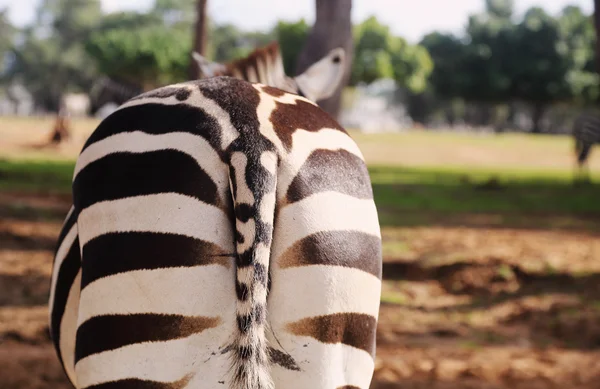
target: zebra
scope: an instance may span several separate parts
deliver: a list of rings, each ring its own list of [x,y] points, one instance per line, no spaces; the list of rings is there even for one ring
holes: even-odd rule
[[[269,86],[221,76],[158,88],[134,98],[102,121],[86,142],[76,162],[73,177],[73,203],[60,233],[52,271],[49,305],[50,335],[67,376],[76,388],[97,389],[119,388],[294,389],[368,389],[374,370],[376,330],[381,290],[381,234],[368,171],[360,150],[345,130],[311,100]]]
[[[580,179],[589,180],[589,168],[587,164],[587,160],[594,144],[600,143],[600,115],[592,113],[581,113],[576,119],[573,126],[573,135],[575,146],[575,151],[577,159],[577,168],[576,179]]]
[[[193,52],[192,55],[198,66],[203,77],[230,76],[252,82],[256,82],[278,88],[290,93],[298,94],[312,101],[318,101],[332,96],[342,80],[345,67],[345,53],[343,48],[336,48],[330,51],[327,55],[307,69],[304,73],[294,77],[286,76],[283,65],[283,61],[278,43],[273,42],[266,46],[255,50],[246,57],[224,64],[209,61],[197,52]]]

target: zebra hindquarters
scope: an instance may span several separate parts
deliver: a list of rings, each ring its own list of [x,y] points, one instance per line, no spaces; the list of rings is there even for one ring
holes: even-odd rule
[[[227,167],[212,157],[214,152],[203,138],[190,133],[174,133],[152,134],[141,132],[102,133],[119,127],[114,116],[128,115],[125,109],[108,118],[111,126],[101,126],[83,150],[76,167],[74,183],[74,200],[80,212],[78,223],[82,255],[82,274],[75,357],[77,382],[83,388],[110,382],[110,386],[166,388],[193,387],[218,388],[229,382],[229,355],[226,351],[235,330],[235,292],[233,254],[233,231],[227,195]],[[152,108],[160,114],[162,107]]]
[[[60,231],[53,264],[49,300],[49,324],[50,334],[58,357],[66,374],[73,386],[77,387],[75,372],[75,334],[77,322],[79,299],[79,286],[81,278],[81,263],[77,221],[78,212],[72,206]]]
[[[381,241],[377,215],[368,173],[360,151],[346,133],[332,129],[323,129],[313,133],[297,130],[294,135],[294,148],[279,174],[278,210],[275,227],[271,269],[272,281],[268,303],[272,368],[272,373],[276,388],[303,389],[368,388],[373,374],[375,350],[375,338],[381,288]]]

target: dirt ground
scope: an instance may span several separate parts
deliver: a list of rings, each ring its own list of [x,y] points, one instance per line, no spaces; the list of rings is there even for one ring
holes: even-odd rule
[[[385,248],[384,287],[379,326],[376,370],[372,388],[385,389],[544,388],[600,388],[600,239],[600,229],[593,231],[578,229],[560,230],[471,227],[445,225],[436,227],[384,228],[383,235]],[[46,304],[54,242],[70,202],[69,195],[0,194],[0,387],[4,389],[58,389],[70,387],[58,363],[48,336]]]
[[[373,389],[595,389],[600,388],[600,218],[576,219],[549,215],[531,217],[526,223],[511,225],[495,222],[501,215],[429,215],[428,222],[415,227],[384,227],[384,284],[378,331],[378,347]],[[71,201],[69,195],[0,193],[0,389],[65,389],[70,387],[56,357],[48,335],[47,303],[52,257],[56,238]],[[21,119],[0,125],[0,156],[19,158],[74,158],[95,122],[87,121],[74,123],[73,139],[57,148],[33,147],[45,143],[49,133],[48,121],[31,120],[24,132]],[[376,159],[379,152],[363,141],[366,159]],[[503,149],[489,166],[506,162]],[[560,146],[564,164],[568,162],[567,147]],[[409,160],[411,155],[394,149],[395,154]],[[459,162],[471,153],[451,156]],[[598,154],[594,163],[600,167]]]

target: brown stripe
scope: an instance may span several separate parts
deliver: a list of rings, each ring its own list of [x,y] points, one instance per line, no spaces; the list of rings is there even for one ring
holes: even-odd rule
[[[86,389],[181,389],[188,385],[192,375],[190,374],[177,381],[171,382],[163,382],[144,380],[132,378],[113,381],[86,387]]]
[[[374,357],[375,353],[376,327],[377,321],[375,317],[366,314],[352,313],[338,313],[336,314],[307,318],[286,325],[288,331],[298,336],[306,336],[314,338],[323,343],[334,344],[340,343],[366,351]]]
[[[350,385],[346,385],[341,387],[335,388],[338,389],[362,389],[356,386]]]
[[[301,370],[292,356],[284,352],[271,347],[268,348],[270,361],[286,369],[294,371],[301,371]]]
[[[285,95],[285,93],[283,90],[270,86],[263,86],[262,88],[263,92],[264,92],[276,98]]]
[[[362,199],[372,199],[373,195],[367,167],[361,158],[345,150],[327,150],[321,149],[313,152],[307,159],[290,185],[287,192],[287,198],[290,203],[301,200],[313,194],[328,191],[338,192]]]
[[[82,289],[95,280],[112,275],[130,271],[178,267],[190,267],[214,264],[219,264],[227,267],[231,266],[233,255],[229,255],[213,243],[181,235],[146,232],[122,232],[102,235],[86,243],[83,249],[83,255],[85,259],[85,270],[82,276]]]
[[[191,317],[179,315],[149,314],[132,314],[128,315],[110,315],[94,317],[83,323],[77,330],[75,362],[87,356],[105,351],[112,350],[128,345],[145,342],[164,341],[182,338],[201,332],[207,329],[216,327],[222,320],[218,317]]]
[[[330,231],[315,233],[296,242],[284,252],[278,261],[279,266],[283,268],[316,265],[323,265],[340,266],[358,269],[371,274],[381,279],[382,266],[381,261],[381,242],[378,237],[358,231]]]
[[[302,100],[296,100],[296,104],[285,104],[278,102],[270,117],[272,123],[275,131],[287,150],[291,150],[292,144],[292,135],[297,129],[301,129],[312,132],[318,131],[324,128],[330,128],[346,133],[346,132],[334,119],[318,107]]]

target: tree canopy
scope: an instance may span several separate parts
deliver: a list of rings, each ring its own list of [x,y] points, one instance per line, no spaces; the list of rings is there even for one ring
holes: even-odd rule
[[[419,98],[423,115],[428,101],[438,107],[457,107],[466,104],[508,104],[515,101],[527,103],[535,110],[538,120],[549,105],[557,102],[577,105],[594,104],[600,97],[600,78],[596,72],[595,46],[596,36],[592,16],[573,6],[565,7],[558,15],[551,15],[540,8],[531,8],[522,16],[514,15],[514,0],[484,0],[485,11],[467,16],[464,31],[455,33],[432,31],[416,44],[408,42],[375,17],[370,17],[353,26],[354,48],[350,84],[369,83],[382,78],[393,78],[398,87]],[[23,28],[12,27],[5,9],[0,11],[0,83],[19,81],[34,96],[37,107],[56,111],[61,95],[69,91],[88,91],[94,80],[102,75],[149,88],[187,79],[195,14],[194,2],[190,0],[156,0],[146,12],[123,12],[103,14],[98,0],[44,0],[39,3],[34,23]],[[232,25],[219,25],[208,19],[208,56],[212,60],[225,62],[244,56],[254,49],[275,40],[279,41],[287,74],[294,75],[299,56],[311,29],[306,20],[280,21],[267,31],[244,31]]]

